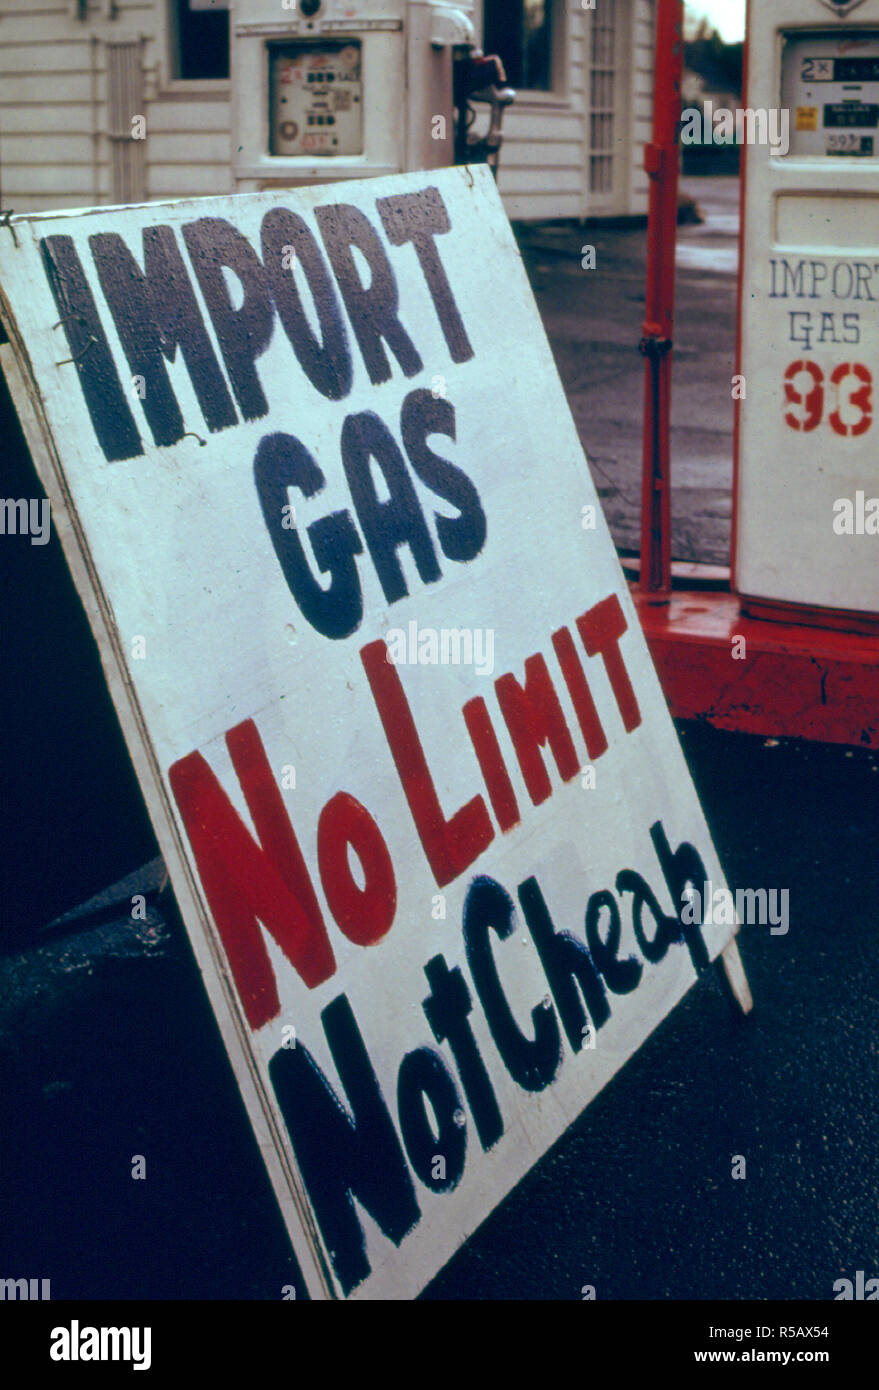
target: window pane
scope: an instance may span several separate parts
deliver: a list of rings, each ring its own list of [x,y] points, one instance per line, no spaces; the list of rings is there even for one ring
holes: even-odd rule
[[[526,89],[548,90],[550,86],[550,0],[524,0],[523,66],[522,87]]]
[[[484,45],[486,53],[498,53],[503,60],[511,86],[527,90],[552,90],[551,56],[552,36],[552,0],[485,0]]]
[[[590,71],[590,192],[598,194],[612,192],[614,187],[615,109],[615,0],[602,0],[591,22]]]
[[[176,77],[183,79],[212,79],[229,77],[229,16],[227,7],[196,8],[191,0],[174,0],[176,28]]]

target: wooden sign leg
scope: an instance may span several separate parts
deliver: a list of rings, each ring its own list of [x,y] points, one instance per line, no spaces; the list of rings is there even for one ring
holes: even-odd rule
[[[738,1006],[745,1015],[753,1009],[753,1000],[742,960],[735,939],[732,939],[717,958],[716,962],[723,985],[733,1007]]]

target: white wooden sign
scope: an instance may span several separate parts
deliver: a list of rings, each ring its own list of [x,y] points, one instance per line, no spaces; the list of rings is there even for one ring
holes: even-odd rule
[[[0,233],[5,365],[83,599],[194,948],[308,1285],[314,1295],[408,1298],[416,1294],[606,1083],[723,948],[733,969],[735,927],[687,921],[686,887],[724,881],[602,515],[505,213],[485,167],[301,190],[13,219]]]

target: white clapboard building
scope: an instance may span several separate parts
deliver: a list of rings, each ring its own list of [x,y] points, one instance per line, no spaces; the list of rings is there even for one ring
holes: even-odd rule
[[[229,73],[234,70],[235,25],[258,0],[235,0],[233,25],[224,0],[0,0],[0,207],[22,212],[234,192],[235,105]],[[642,168],[643,146],[650,132],[654,0],[598,0],[593,9],[575,0],[476,0],[470,6],[480,42],[503,56],[519,98],[506,119],[500,186],[508,216],[521,220],[642,214],[646,211],[646,179]],[[384,15],[407,9],[397,0],[305,0],[305,13],[335,14],[338,28],[357,12]],[[275,39],[285,24],[307,25],[294,0],[274,0]],[[364,70],[363,102],[370,103],[369,78]]]

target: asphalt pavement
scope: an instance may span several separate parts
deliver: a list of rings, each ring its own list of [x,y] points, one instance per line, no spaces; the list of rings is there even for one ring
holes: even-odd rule
[[[631,550],[639,549],[639,533],[644,361],[637,351],[643,323],[647,236],[645,228],[560,223],[521,228],[520,246],[570,406],[616,543]],[[672,412],[672,558],[728,564],[731,509],[733,408],[730,379],[734,375],[739,184],[736,177],[694,177],[682,179],[681,189],[696,201],[705,222],[678,228]],[[583,247],[595,247],[595,269],[583,269]]]

